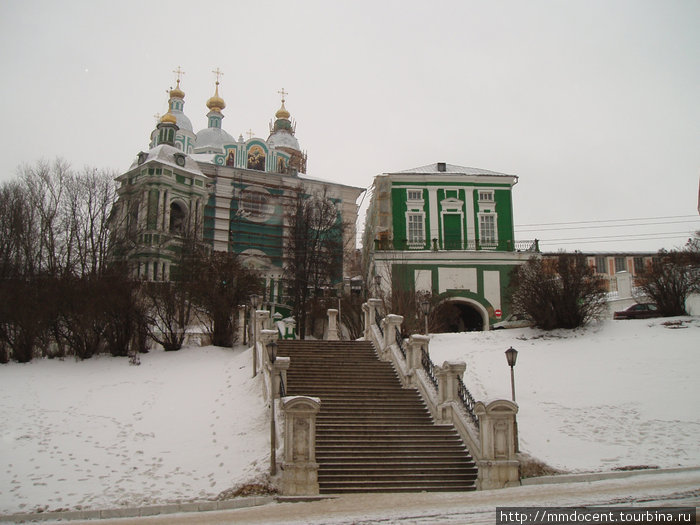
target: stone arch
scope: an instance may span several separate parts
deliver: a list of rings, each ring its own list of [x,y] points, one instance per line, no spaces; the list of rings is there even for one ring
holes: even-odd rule
[[[449,305],[457,308],[460,313],[460,320],[452,331],[456,332],[461,331],[487,331],[489,328],[489,315],[487,310],[482,304],[475,300],[463,297],[451,297],[445,299],[438,304],[437,308],[443,305]]]

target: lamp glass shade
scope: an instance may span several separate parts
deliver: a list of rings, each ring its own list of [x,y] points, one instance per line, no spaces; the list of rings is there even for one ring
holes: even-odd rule
[[[428,315],[430,311],[430,306],[431,308],[430,302],[426,300],[424,300],[420,302],[420,304],[421,310],[424,315]]]
[[[511,347],[505,352],[508,364],[510,367],[514,367],[516,363],[518,351]]]
[[[250,296],[250,301],[253,308],[257,309],[260,304],[260,296],[256,294],[254,294]]]

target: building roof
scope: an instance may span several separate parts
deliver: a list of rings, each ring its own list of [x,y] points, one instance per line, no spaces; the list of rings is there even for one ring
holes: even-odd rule
[[[464,175],[482,175],[495,176],[514,177],[514,175],[496,172],[479,168],[466,167],[452,164],[437,162],[424,166],[403,170],[391,173],[392,174],[435,174],[440,173]],[[445,168],[440,170],[441,165]]]

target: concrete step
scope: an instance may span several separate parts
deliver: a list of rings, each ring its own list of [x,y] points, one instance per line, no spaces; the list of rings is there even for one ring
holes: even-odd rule
[[[379,361],[371,344],[366,342],[280,341],[278,355],[291,357],[291,365],[287,375],[287,395],[307,395],[321,398],[321,407],[316,419],[316,458],[319,465],[318,479],[322,493],[373,492],[402,492],[456,490],[473,490],[477,472],[476,467],[459,435],[452,426],[434,424],[430,413],[416,389],[403,389],[392,364]]]

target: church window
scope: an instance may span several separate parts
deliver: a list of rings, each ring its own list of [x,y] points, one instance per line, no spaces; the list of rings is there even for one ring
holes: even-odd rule
[[[480,240],[482,244],[490,244],[496,242],[496,238],[495,215],[480,215]]]
[[[409,213],[407,216],[407,237],[409,246],[416,247],[424,244],[425,240],[424,227],[424,217],[423,213]]]

